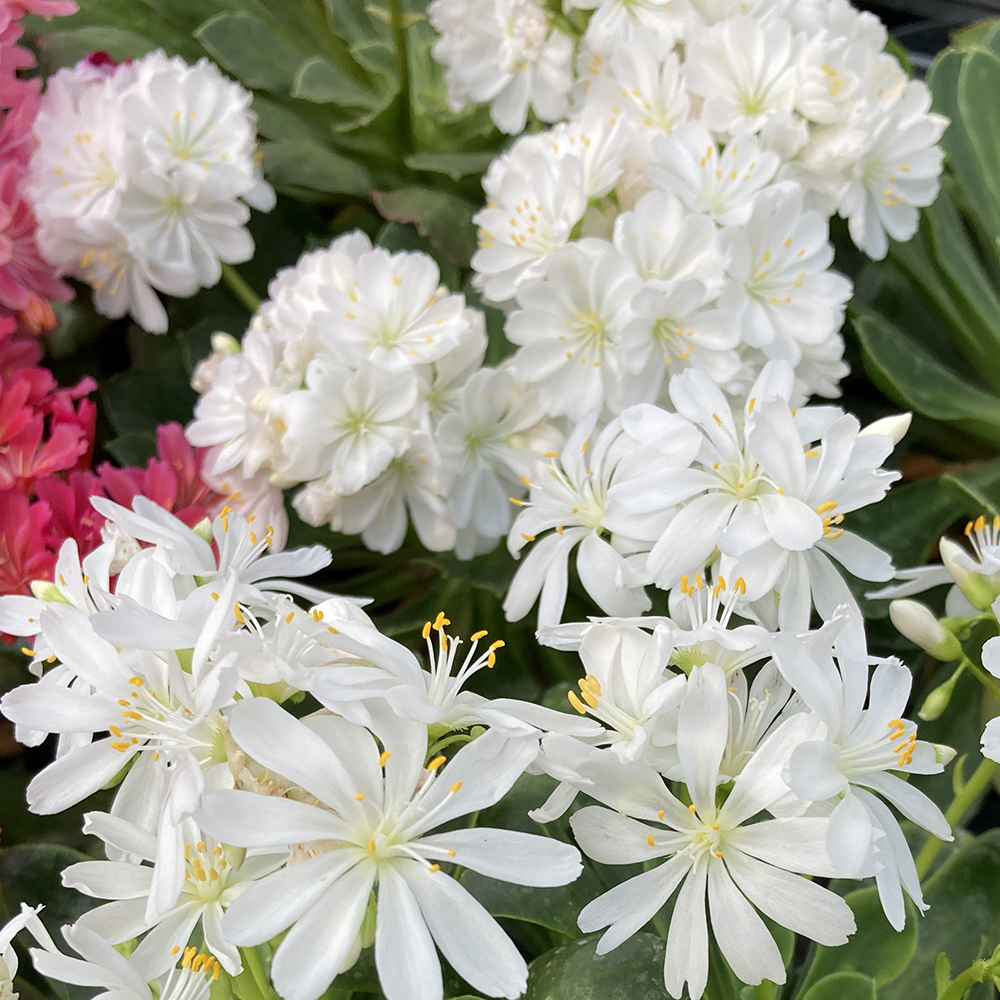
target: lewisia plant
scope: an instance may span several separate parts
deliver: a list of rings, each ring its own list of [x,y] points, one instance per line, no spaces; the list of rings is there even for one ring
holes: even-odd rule
[[[0,0],[0,628],[25,658],[0,711],[37,766],[24,792],[32,814],[81,818],[92,854],[60,865],[62,887],[78,893],[59,933],[31,891],[0,933],[0,997],[17,996],[19,947],[41,978],[111,1000],[465,1000],[602,996],[610,977],[677,1000],[871,1000],[892,977],[864,951],[907,947],[934,898],[926,877],[945,842],[964,851],[961,823],[1000,763],[1000,722],[962,715],[984,758],[966,782],[967,739],[932,726],[972,674],[1000,701],[1000,516],[970,521],[965,545],[941,539],[942,566],[897,570],[870,525],[900,474],[893,453],[911,427],[907,412],[865,422],[834,401],[848,372],[842,326],[853,283],[833,270],[832,218],[869,261],[912,238],[938,194],[945,120],[890,52],[882,23],[839,0],[431,0],[422,18],[390,0],[377,40],[336,40],[284,78],[285,25],[245,86],[228,77],[259,20],[236,2],[192,31],[224,65],[147,47],[130,60],[97,53],[33,83],[20,18],[73,13],[58,0]],[[232,267],[255,256],[250,212],[276,209],[275,185],[290,200],[349,160],[322,147],[332,133],[376,159],[364,193],[394,177],[372,124],[431,99],[414,80],[428,72],[451,124],[478,114],[478,137],[500,130],[482,150],[401,157],[412,175],[443,176],[471,158],[486,198],[464,214],[479,238],[463,275],[423,230],[378,230],[338,203],[320,240],[297,239],[262,302]],[[196,398],[188,424],[160,423],[146,466],[94,465],[97,381],[61,388],[36,340],[71,290],[89,286],[93,308],[154,359],[180,352]],[[898,633],[955,670],[912,711],[913,672],[864,621],[883,597]],[[433,569],[470,563],[494,594],[485,628],[447,607],[465,597]],[[396,74],[401,92],[358,123],[329,128],[322,106],[367,101],[366,80]],[[959,1000],[969,985],[1000,977],[1000,949],[952,979],[948,955],[933,970],[937,1000]],[[247,307],[236,324],[213,322],[220,281]],[[947,618],[909,598],[947,582]],[[331,1],[331,23],[357,25],[370,15]],[[194,329],[167,331],[193,296]],[[358,72],[341,77],[333,63],[347,52]],[[956,798],[944,812],[940,787],[951,779]],[[273,144],[257,153],[257,120]],[[424,37],[407,57],[406,31]]]

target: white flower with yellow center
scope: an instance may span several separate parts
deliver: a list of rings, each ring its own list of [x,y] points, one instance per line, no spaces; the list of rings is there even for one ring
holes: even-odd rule
[[[256,854],[224,845],[202,834],[190,819],[183,821],[182,858],[162,857],[157,836],[120,816],[89,812],[83,829],[119,851],[124,851],[150,864],[94,860],[71,865],[62,872],[62,884],[95,898],[113,900],[86,912],[78,922],[114,945],[145,935],[130,958],[151,979],[167,973],[199,924],[206,948],[232,976],[243,971],[239,950],[225,940],[220,929],[223,911],[254,882],[285,864],[288,850]],[[167,892],[168,906],[155,906],[153,889],[161,867],[167,869],[172,883]]]
[[[616,412],[620,407],[618,337],[631,316],[630,304],[640,282],[629,263],[608,242],[592,239],[564,247],[552,255],[547,265],[547,280],[522,288],[516,297],[520,308],[509,316],[504,330],[508,339],[521,347],[510,362],[514,374],[526,382],[537,386],[546,412],[551,416],[566,416],[575,421],[591,410]]]
[[[749,220],[757,195],[772,179],[781,163],[778,155],[771,151],[762,151],[755,136],[742,134],[734,135],[721,153],[713,136],[700,122],[689,122],[679,126],[671,136],[657,136],[652,143],[654,160],[645,168],[650,180],[665,191],[676,194],[690,211],[707,215],[721,226],[743,226]]]
[[[608,756],[581,764],[581,774],[591,782],[586,792],[609,808],[590,806],[577,811],[570,821],[575,837],[586,855],[603,864],[654,863],[663,857],[669,860],[617,886],[584,907],[578,923],[586,933],[608,927],[597,947],[599,955],[607,953],[636,933],[679,890],[670,921],[664,964],[664,984],[672,997],[681,998],[685,985],[692,999],[703,996],[708,976],[709,927],[733,973],[744,983],[785,982],[785,967],[780,952],[758,911],[785,927],[832,947],[844,943],[855,928],[854,916],[842,898],[799,875],[829,875],[834,872],[824,843],[827,823],[823,817],[751,820],[788,792],[780,772],[791,751],[808,731],[808,719],[800,716],[784,723],[753,753],[720,805],[717,791],[728,732],[726,679],[721,669],[711,664],[694,669],[686,687],[677,722],[678,769],[692,804],[685,808],[654,770],[642,762],[625,763]]]
[[[701,119],[710,130],[731,135],[758,132],[770,117],[793,108],[798,80],[792,31],[788,22],[778,17],[765,21],[741,15],[724,21],[695,36],[688,46],[683,70],[688,89],[705,100]]]
[[[739,332],[745,344],[762,349],[768,357],[783,358],[795,367],[801,359],[800,343],[819,344],[836,335],[843,323],[845,305],[854,290],[850,280],[829,270],[834,250],[828,239],[828,221],[820,212],[804,210],[804,191],[797,185],[785,184],[762,191],[747,225],[722,231],[722,242],[728,255],[728,278],[719,303],[739,316]]]
[[[457,865],[521,885],[562,885],[573,880],[581,871],[577,850],[565,843],[517,832],[476,828],[433,834],[433,829],[496,803],[538,753],[536,739],[509,740],[491,731],[462,747],[448,763],[440,756],[425,764],[427,727],[389,714],[376,729],[380,742],[367,730],[329,714],[301,722],[263,698],[241,701],[230,718],[232,738],[257,762],[298,785],[314,804],[242,791],[222,791],[209,795],[198,819],[204,829],[224,842],[255,848],[283,844],[308,846],[306,858],[258,882],[231,905],[223,919],[223,932],[233,944],[251,947],[289,929],[272,957],[271,974],[276,990],[288,1000],[316,1000],[357,953],[360,932],[369,908],[375,908],[375,961],[382,991],[389,1000],[440,1000],[444,989],[434,944],[470,986],[490,996],[517,997],[526,987],[525,961],[489,913],[453,879],[444,866]],[[372,903],[372,890],[378,885],[377,904]]]

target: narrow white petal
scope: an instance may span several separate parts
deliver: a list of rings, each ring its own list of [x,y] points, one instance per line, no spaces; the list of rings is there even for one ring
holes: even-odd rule
[[[442,973],[432,938],[411,889],[391,865],[383,865],[379,873],[379,895],[376,927],[375,958],[380,987],[388,1000],[441,1000],[443,993]]]
[[[707,856],[703,854],[684,881],[677,899],[669,928],[664,963],[664,981],[668,993],[677,1000],[681,997],[686,981],[691,1000],[698,1000],[703,995],[708,977],[708,933],[706,911]]]
[[[90,896],[106,899],[127,899],[148,896],[153,871],[151,867],[119,862],[105,861],[89,861],[71,865],[62,871],[62,881],[64,886],[76,889]]]
[[[720,765],[728,737],[728,707],[725,675],[718,666],[710,663],[692,670],[680,708],[677,726],[677,749],[680,761],[680,767],[693,802],[702,818],[706,819],[715,815],[715,797]]]
[[[238,790],[224,790],[208,794],[195,819],[203,830],[220,841],[238,846],[271,848],[284,844],[303,843],[318,839],[339,839],[346,833],[343,821],[328,811],[308,804],[288,799],[265,796]]]

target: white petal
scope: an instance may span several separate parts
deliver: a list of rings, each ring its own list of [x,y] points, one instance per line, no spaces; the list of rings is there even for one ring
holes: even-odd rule
[[[708,935],[706,909],[707,856],[703,854],[685,880],[679,893],[669,927],[664,963],[664,981],[670,996],[680,999],[686,981],[691,1000],[698,1000],[704,992],[708,976]]]
[[[570,845],[545,837],[522,832],[476,827],[425,837],[419,843],[419,849],[435,847],[456,864],[492,878],[527,886],[560,886],[576,880],[582,869],[578,851]],[[443,852],[454,851],[454,856]]]
[[[27,799],[30,811],[44,815],[58,813],[81,801],[110,781],[128,762],[134,752],[120,753],[109,745],[116,737],[109,737],[82,747],[54,761],[35,776],[28,786]]]
[[[417,900],[421,913],[436,944],[456,972],[475,989],[493,997],[518,998],[527,986],[527,966],[517,949],[497,922],[486,909],[452,878],[440,871],[431,873],[427,867],[416,862],[403,861],[397,870]]]
[[[805,874],[832,877],[835,872],[826,847],[826,833],[829,820],[825,817],[789,817],[760,822],[731,832],[727,838],[740,850],[758,859],[785,869]]]
[[[725,675],[718,666],[710,663],[692,670],[678,716],[677,731],[677,749],[680,761],[680,767],[692,799],[703,819],[715,815],[715,794],[721,760],[725,749],[728,735],[728,707]]]
[[[154,927],[150,931],[138,946],[130,959],[131,963],[148,982],[167,972],[176,962],[176,955],[171,955],[172,948],[177,945],[183,950],[201,916],[203,905],[198,902],[188,902],[171,911]]]
[[[365,914],[375,877],[375,866],[369,863],[355,866],[334,883],[293,926],[275,952],[271,968],[275,988],[285,1000],[314,1000],[323,994],[340,971],[355,944]]]
[[[153,869],[147,866],[109,861],[89,861],[71,865],[62,871],[62,881],[64,886],[76,889],[90,896],[106,899],[128,899],[148,896]]]
[[[871,849],[873,830],[871,819],[867,809],[857,797],[849,792],[841,800],[830,815],[826,841],[831,860],[838,875],[842,877],[855,877],[862,869]]]
[[[203,808],[196,814],[195,819],[203,830],[222,842],[245,847],[273,847],[277,845],[303,843],[319,839],[339,839],[345,835],[345,826],[342,820],[326,810],[289,799],[266,796],[240,790],[224,790],[211,793],[205,797]]]
[[[730,850],[725,857],[726,865],[735,882],[759,910],[782,926],[829,946],[843,945],[856,928],[853,912],[842,898],[809,880],[764,863],[737,850]]]
[[[666,831],[660,831],[614,811],[596,806],[587,806],[575,812],[569,821],[577,842],[587,856],[600,863],[617,865],[642,862],[661,857],[676,850],[676,836]],[[661,842],[652,847],[647,840],[651,834]]]
[[[708,894],[712,931],[724,956],[739,980],[750,985],[758,985],[764,978],[779,984],[785,981],[784,963],[777,945],[758,914],[734,884],[723,862],[716,857],[708,862]]]
[[[388,1000],[441,1000],[443,993],[442,974],[432,938],[413,894],[403,877],[390,865],[383,865],[379,873],[379,901],[376,926],[375,959],[381,989]]]
[[[930,798],[911,784],[888,772],[867,774],[854,780],[857,784],[870,788],[878,792],[898,809],[907,818],[940,839],[948,841],[952,840],[951,828],[943,814]]]
[[[838,766],[841,749],[838,744],[822,740],[810,740],[795,747],[791,754],[786,772],[786,779],[789,786],[796,795],[805,801],[815,801],[824,800],[840,793],[847,787],[848,782]]]
[[[113,944],[119,944],[137,937],[148,929],[149,924],[145,919],[146,897],[118,900],[93,908],[82,915],[77,921]]]

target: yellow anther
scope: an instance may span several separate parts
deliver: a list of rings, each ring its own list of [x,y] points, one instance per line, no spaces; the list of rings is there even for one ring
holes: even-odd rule
[[[490,650],[494,650],[502,648],[505,646],[505,642],[502,640],[496,640],[489,646]]]
[[[138,721],[142,720],[143,717],[140,713],[132,711],[126,711],[122,713],[123,717]]]
[[[722,426],[722,422],[720,417],[717,414],[713,413],[712,416],[714,420],[718,426]]]
[[[427,621],[424,625],[422,631],[422,636],[425,640],[428,638],[431,630],[431,622]]]
[[[368,842],[368,848],[370,852],[374,854],[376,851],[376,845],[374,839],[370,839]]]
[[[697,811],[697,807],[693,804],[692,804],[688,806],[688,809],[689,813],[693,814]]]
[[[490,650],[487,656],[487,665],[490,670],[495,666],[496,662],[496,653]]]
[[[214,592],[211,592],[211,596],[213,600],[214,601],[218,601],[219,597],[218,593]]]
[[[655,847],[654,835],[651,832],[647,837],[647,842],[650,847]]]
[[[21,652],[25,655],[34,657],[36,654],[35,650],[25,646],[21,648]]]
[[[358,792],[354,797],[355,801],[362,801],[367,795],[363,792]]]
[[[735,582],[734,587],[734,591],[738,591],[740,594],[745,596],[746,592],[746,587],[745,580],[740,576]]]
[[[488,634],[488,630],[481,630],[471,635],[470,640],[472,642],[476,642],[483,638]]]
[[[820,453],[818,449],[814,449],[809,451],[805,452],[804,457],[806,458],[817,457]]]
[[[525,541],[530,542],[535,541],[536,537],[535,535],[531,534],[522,533],[521,536]]]
[[[817,514],[822,515],[832,510],[837,506],[837,502],[833,500],[829,500],[819,505],[816,509]]]
[[[141,687],[145,683],[144,678],[138,676],[134,676],[129,679],[129,684],[133,685],[137,687]]]
[[[748,405],[748,414],[752,414],[754,411],[756,400],[755,398],[750,398]]]
[[[717,850],[713,852],[716,858],[722,859],[723,857],[723,852]]]
[[[384,750],[380,755],[379,760],[379,764],[380,768],[384,768],[388,760],[392,756],[392,752],[388,750]]]
[[[584,700],[591,708],[596,710],[599,706],[599,702],[597,698],[587,690],[583,689],[581,692]]]
[[[285,618],[286,624],[291,624],[294,619],[294,612],[289,612]]]
[[[436,757],[427,764],[427,769],[432,772],[436,771],[440,766],[446,762],[446,757],[442,756]]]
[[[446,626],[450,625],[451,623],[449,619],[447,619],[443,611],[440,611],[437,616],[432,627],[436,630],[439,630]]]
[[[431,874],[440,871],[440,864],[434,864],[429,866],[428,870]]]
[[[311,613],[314,621],[319,622],[323,620],[324,614],[322,610],[318,608],[313,608]]]
[[[573,691],[569,691],[567,696],[569,701],[572,706],[579,714],[583,715],[587,714],[587,709]]]
[[[585,454],[589,447],[589,440],[585,440],[581,448],[581,454]]]
[[[175,945],[170,951],[170,954],[172,957],[177,955],[181,949],[179,945]]]
[[[714,823],[712,828],[717,831],[720,829],[720,825],[718,822]]]
[[[328,626],[327,629],[328,632],[334,635],[338,635],[339,634],[339,630],[331,626]]]
[[[461,788],[463,783],[462,781],[458,781],[449,787],[449,793],[453,794],[458,792]]]
[[[985,527],[985,518],[982,514],[975,520],[975,531],[982,531]]]
[[[509,497],[509,502],[514,505],[521,507],[525,506],[524,502],[520,500],[513,497]]]
[[[526,476],[523,473],[520,477],[521,481],[525,487],[529,487],[529,489],[532,485]]]

